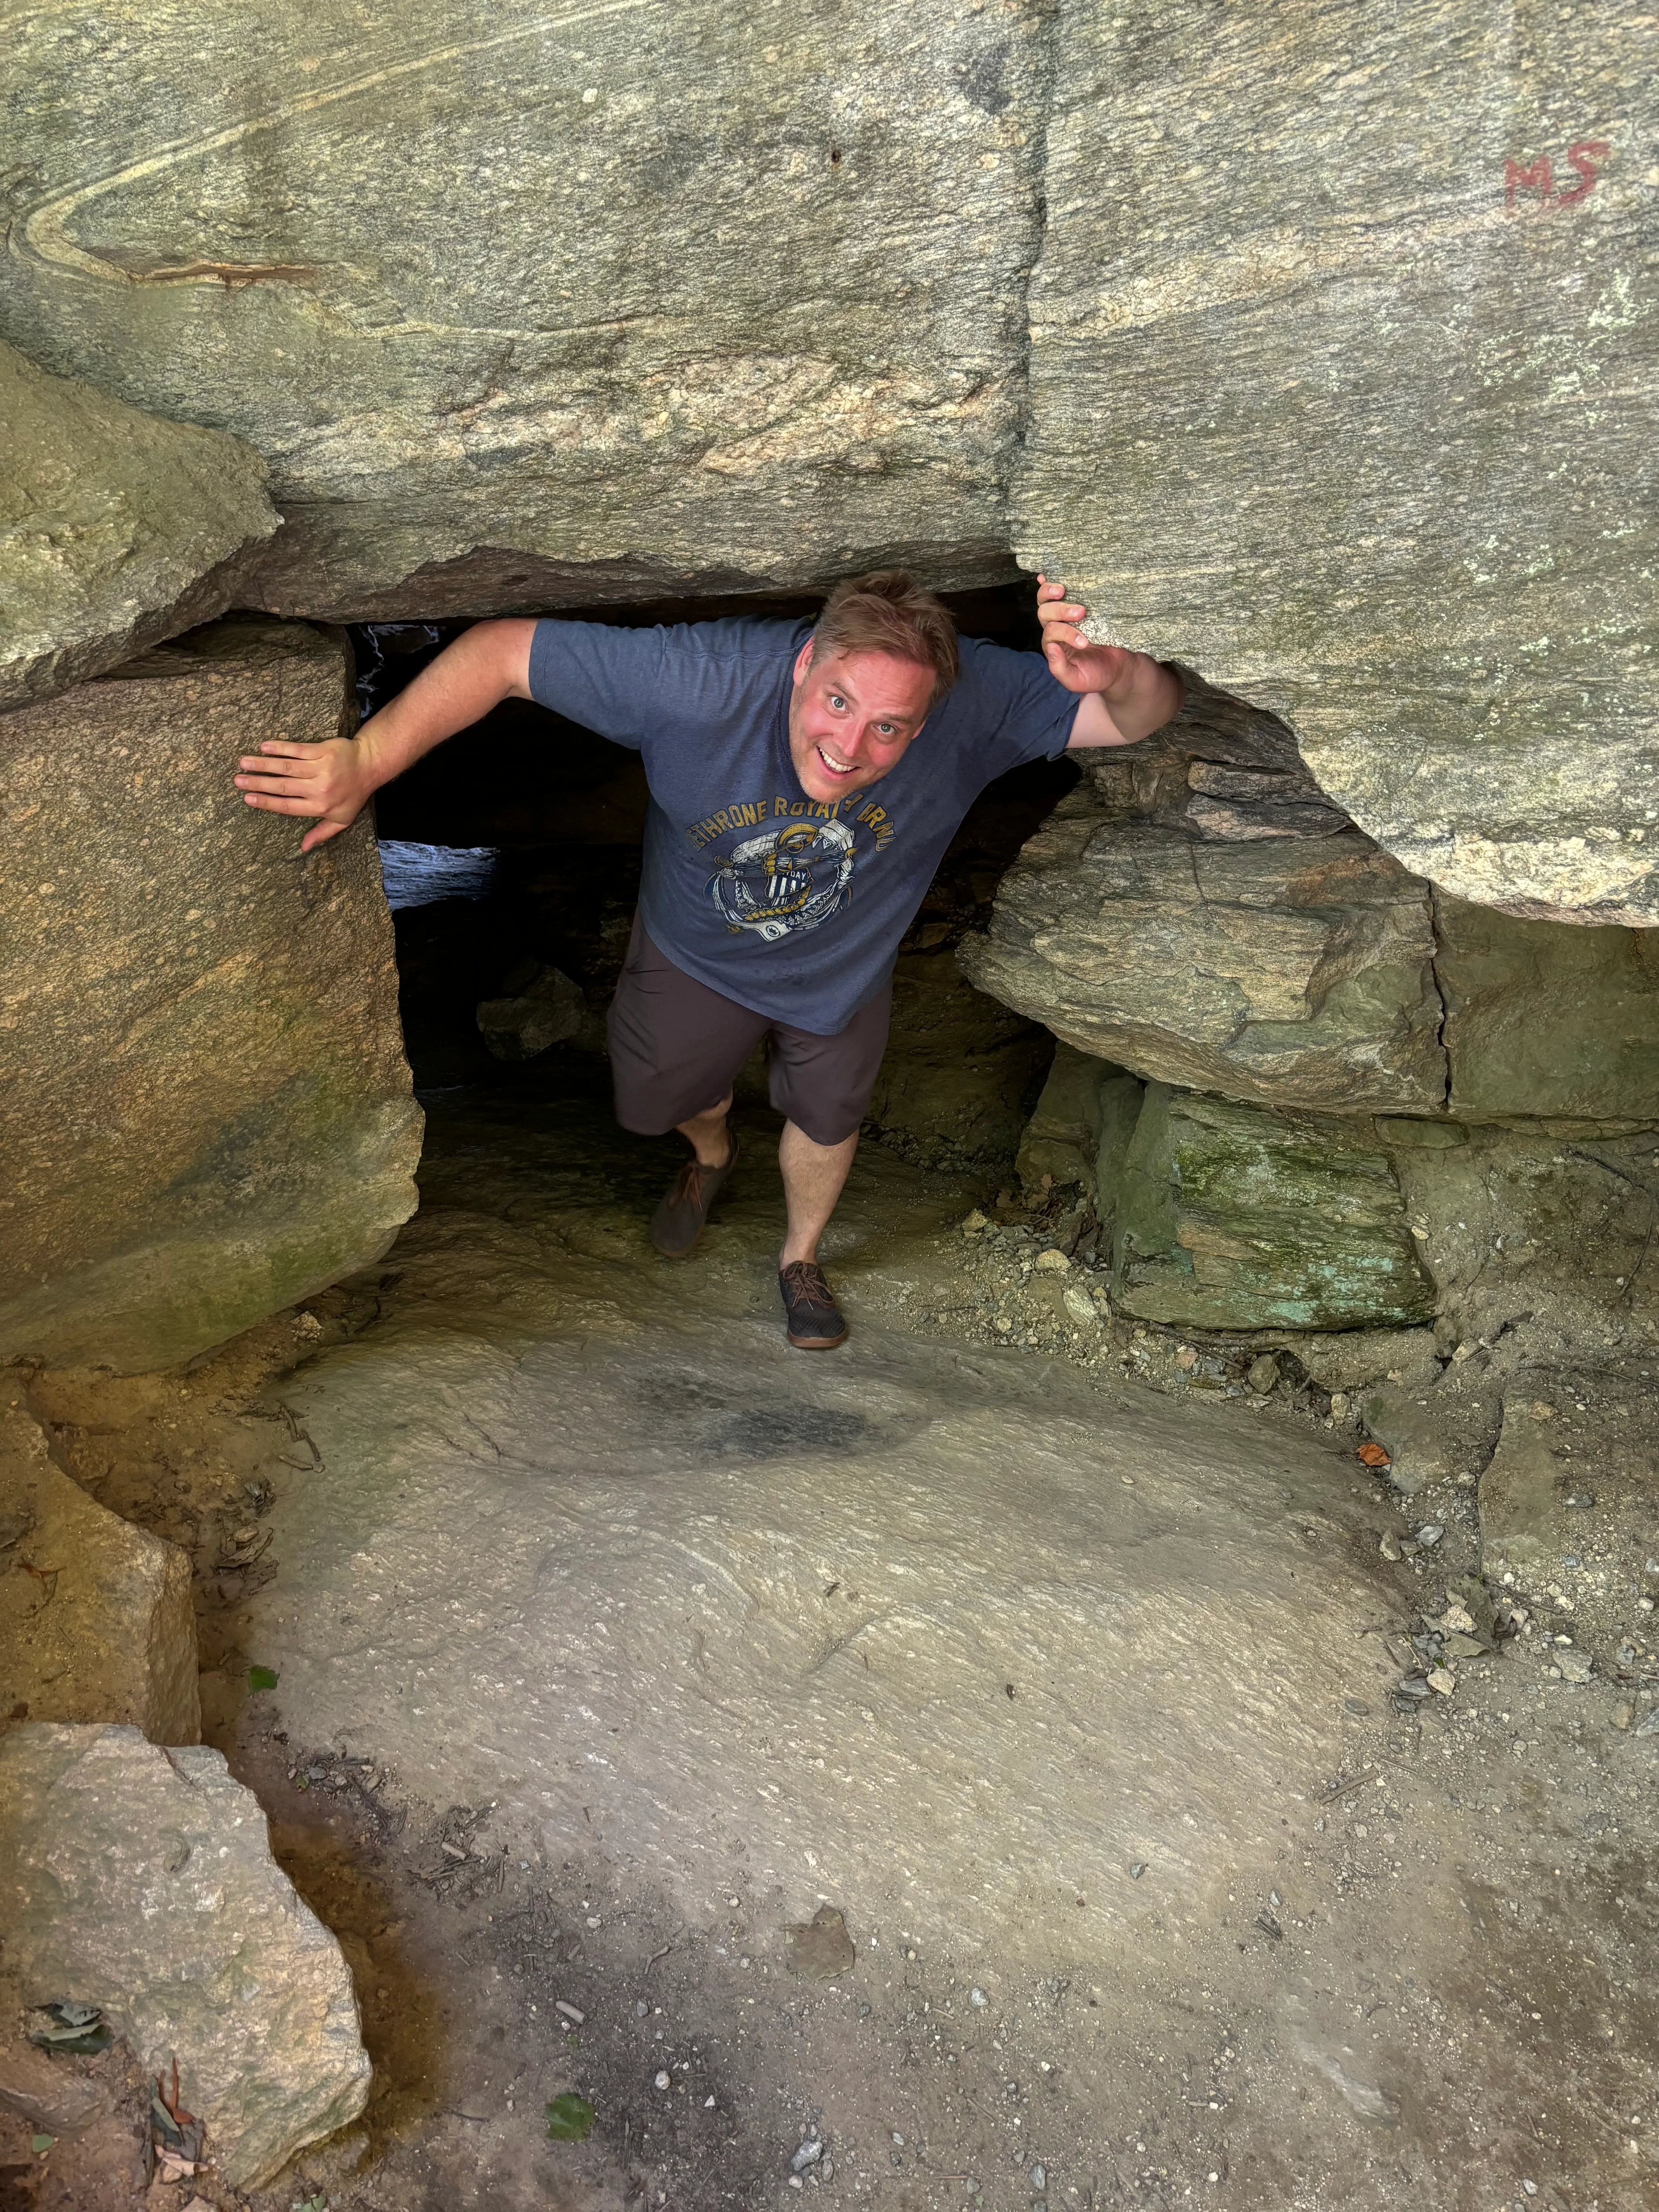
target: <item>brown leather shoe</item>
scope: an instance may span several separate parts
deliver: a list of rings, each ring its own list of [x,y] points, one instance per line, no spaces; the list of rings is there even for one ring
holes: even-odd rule
[[[848,1328],[822,1271],[814,1262],[796,1261],[785,1267],[779,1274],[780,1291],[786,1308],[787,1340],[793,1347],[813,1350],[834,1348],[845,1340]]]
[[[688,1161],[655,1211],[649,1230],[652,1243],[665,1256],[679,1257],[690,1255],[705,1227],[712,1204],[737,1163],[738,1146],[735,1133],[731,1133],[729,1159],[720,1168],[705,1167],[694,1158]]]

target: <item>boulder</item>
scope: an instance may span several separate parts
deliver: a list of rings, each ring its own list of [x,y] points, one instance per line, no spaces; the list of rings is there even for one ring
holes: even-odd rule
[[[1191,1328],[1340,1329],[1395,1327],[1427,1319],[1433,1311],[1433,1288],[1418,1263],[1401,1196],[1387,1157],[1362,1123],[1307,1115],[1282,1115],[1173,1090],[1150,1084],[1113,1199],[1113,1303],[1139,1318]]]
[[[8,331],[44,362],[89,376],[132,404],[228,427],[268,457],[288,526],[272,548],[257,603],[276,611],[363,619],[489,612],[797,584],[902,557],[937,581],[969,586],[1012,574],[1005,480],[1024,427],[1024,283],[1036,251],[1047,41],[1038,12],[995,9],[920,17],[892,0],[750,10],[708,4],[647,13],[637,0],[559,15],[521,0],[420,0],[379,12],[325,0],[252,12],[201,5],[83,25],[66,40],[59,17],[28,13],[14,24],[3,62],[9,170],[19,179],[7,275]]]
[[[73,379],[49,375],[10,346],[0,346],[0,711],[44,697],[101,673],[149,644],[218,615],[238,597],[258,556],[281,521],[264,489],[268,471],[258,453],[223,432],[158,419]]]
[[[1152,819],[1127,818],[1081,787],[1027,845],[1000,886],[988,934],[965,939],[957,957],[971,980],[1079,1048],[1162,1081],[1206,1088],[1235,1098],[1325,1110],[1437,1111],[1446,1096],[1429,890],[1358,833],[1215,841]]]
[[[1188,676],[1182,714],[1149,740],[1088,760],[1083,784],[1029,842],[1000,886],[988,937],[967,939],[960,957],[974,979],[1085,1051],[1149,1075],[1243,1099],[1346,1113],[1367,1105],[1394,1115],[1570,1118],[1603,1123],[1651,1119],[1659,1094],[1659,933],[1519,919],[1448,895],[1406,872],[1318,796],[1283,723]]]
[[[343,640],[307,626],[259,622],[212,624],[57,699],[0,717],[0,941],[5,942],[0,1118],[8,1170],[0,1256],[0,1356],[137,1370],[183,1359],[378,1256],[411,1209],[421,1122],[400,1047],[392,940],[369,820],[301,860],[297,822],[246,808],[230,782],[236,757],[266,737],[323,738],[343,729],[349,667]]]
[[[1109,1063],[1058,1042],[1043,1088],[1022,1136],[1015,1165],[1027,1195],[1036,1194],[1046,1179],[1050,1186],[1080,1186],[1091,1201],[1094,1199],[1096,1161],[1100,1130],[1100,1094],[1104,1083],[1119,1073]]]
[[[554,1044],[574,1036],[582,1025],[586,1005],[580,986],[557,969],[532,959],[523,963],[507,975],[504,994],[479,1003],[477,1011],[477,1026],[491,1054],[501,1060],[517,1063],[539,1056]]]
[[[1404,866],[1462,897],[1531,917],[1659,922],[1659,844],[1654,813],[1659,615],[1644,580],[1656,557],[1651,397],[1659,352],[1647,149],[1659,125],[1659,35],[1652,15],[1528,5],[1498,16],[1480,0],[1412,0],[1386,11],[1352,0],[1291,14],[1263,8],[1223,24],[1207,0],[1127,11],[1061,0],[1045,177],[1049,219],[1030,289],[1032,424],[1015,493],[1020,556],[1087,596],[1106,635],[1193,662],[1209,678],[1286,716],[1318,785]]]
[[[130,1723],[155,1742],[194,1744],[201,1736],[198,1649],[189,1559],[183,1551],[109,1512],[52,1462],[41,1429],[19,1404],[0,1409],[0,1729],[9,1720]]]
[[[222,2180],[244,2190],[269,2181],[296,2151],[354,2119],[366,2102],[370,2075],[349,1976],[337,1942],[304,1904],[270,1856],[265,1820],[254,1796],[231,1778],[222,1754],[203,1747],[159,1749],[131,1728],[29,1725],[0,1737],[0,1911],[7,1933],[7,1967],[27,2005],[68,1999],[100,2006],[153,2076],[178,2061],[183,2103],[206,2124],[206,2155]]]

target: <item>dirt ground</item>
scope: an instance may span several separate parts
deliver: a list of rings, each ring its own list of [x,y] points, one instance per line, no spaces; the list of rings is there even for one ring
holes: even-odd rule
[[[642,1227],[673,1149],[616,1135],[586,1079],[566,1070],[496,1094],[434,1097],[422,1212],[381,1267],[165,1378],[33,1378],[63,1463],[102,1502],[187,1547],[196,1562],[207,1734],[267,1808],[276,1852],[351,1961],[376,2080],[365,2119],[247,2201],[256,2212],[787,2206],[817,2191],[895,2212],[1201,2205],[1611,2212],[1659,2203],[1655,1847],[1656,1402],[1650,1358],[1526,1374],[1577,1476],[1571,1552],[1480,1599],[1477,1476],[1492,1447],[1490,1364],[1468,1359],[1468,1449],[1409,1501],[1361,1464],[1356,1399],[1288,1349],[1265,1391],[1261,1343],[1194,1342],[1100,1316],[1077,1220],[866,1148],[827,1257],[855,1333],[822,1362],[781,1347],[769,1267],[779,1206],[766,1115],[750,1116],[745,1166],[698,1257],[676,1268],[649,1254]],[[23,2122],[0,2120],[0,2205],[239,2204],[212,2177],[141,2196],[115,2161],[76,2180],[74,2143],[32,2151]],[[573,2091],[595,2111],[585,2142],[549,2140],[546,2109]]]

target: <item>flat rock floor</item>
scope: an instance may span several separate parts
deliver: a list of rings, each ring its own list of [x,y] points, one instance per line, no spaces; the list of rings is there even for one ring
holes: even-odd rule
[[[220,1576],[209,1635],[210,1732],[266,1803],[281,1855],[352,1959],[378,2080],[366,2122],[254,2200],[266,2212],[322,2197],[333,2212],[786,2207],[817,2195],[899,2212],[1192,2205],[1606,2212],[1659,2200],[1652,1979],[1655,1741],[1610,1729],[1599,1685],[1574,1688],[1505,1656],[1467,1665],[1454,1698],[1395,1704],[1425,1568],[1378,1553],[1399,1514],[1334,1437],[1232,1403],[1179,1405],[1114,1373],[950,1339],[904,1318],[952,1261],[951,1226],[984,1191],[865,1148],[824,1256],[854,1325],[842,1350],[805,1356],[784,1344],[773,1273],[781,1208],[768,1115],[750,1114],[731,1196],[690,1261],[658,1260],[643,1228],[678,1149],[618,1136],[593,1096],[434,1097],[422,1211],[376,1274],[317,1305],[315,1353],[225,1424],[220,1544],[270,1547]],[[595,2112],[586,2142],[548,2140],[545,2110],[572,2092]]]

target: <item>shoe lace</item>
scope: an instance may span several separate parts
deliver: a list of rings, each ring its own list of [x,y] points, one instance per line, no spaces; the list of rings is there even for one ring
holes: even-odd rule
[[[823,1272],[813,1262],[793,1262],[781,1270],[793,1304],[830,1312],[838,1310]]]

